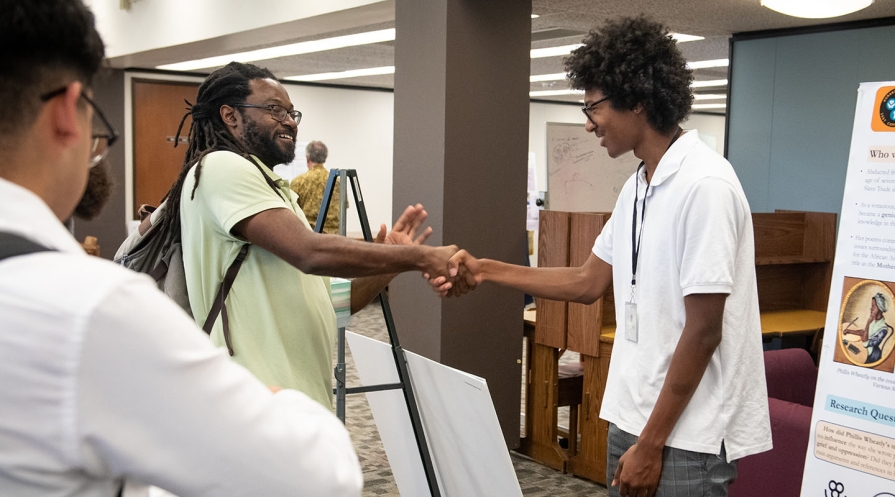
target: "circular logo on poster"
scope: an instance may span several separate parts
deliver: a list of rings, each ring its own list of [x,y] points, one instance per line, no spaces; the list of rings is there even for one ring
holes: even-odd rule
[[[848,361],[857,366],[868,368],[876,367],[885,361],[895,351],[895,329],[887,320],[887,314],[895,305],[895,296],[888,286],[879,281],[871,280],[863,280],[849,290],[840,312],[839,347]]]
[[[881,101],[879,111],[879,116],[882,123],[888,127],[895,127],[895,89],[888,92]]]

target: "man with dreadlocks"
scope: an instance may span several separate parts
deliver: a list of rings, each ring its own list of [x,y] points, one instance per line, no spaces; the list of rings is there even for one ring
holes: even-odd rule
[[[463,265],[466,278],[454,287],[453,293],[489,280],[547,299],[594,303],[613,283],[618,331],[614,344],[600,417],[609,421],[607,467],[610,496],[677,496],[720,497],[728,495],[728,485],[736,476],[736,459],[772,448],[755,277],[753,228],[747,200],[731,164],[701,142],[695,130],[684,132],[680,126],[692,106],[692,74],[666,27],[643,17],[612,20],[590,34],[565,62],[572,88],[584,90],[585,131],[594,134],[613,159],[630,151],[643,162],[623,187],[609,222],[595,241],[590,256],[579,268],[528,268],[473,257],[461,250],[450,263]]]
[[[117,134],[96,103],[92,84],[105,55],[93,16],[81,0],[0,0],[0,175],[0,496],[112,496],[120,493],[123,478],[156,485],[179,495],[215,497],[300,495],[358,497],[364,480],[347,431],[333,413],[301,392],[286,389],[275,393],[211,344],[193,321],[146,277],[96,257],[88,257],[62,223],[73,214],[89,182],[89,169],[100,164]],[[26,247],[43,252],[24,253]]]
[[[196,103],[189,111],[193,121],[189,134],[189,146],[181,174],[168,195],[173,222],[179,222],[190,305],[196,320],[206,319],[225,272],[246,242],[252,245],[228,296],[229,344],[220,319],[210,335],[216,345],[229,345],[235,361],[245,366],[266,384],[299,389],[326,406],[332,406],[332,351],[336,326],[326,278],[317,275],[360,277],[352,282],[352,310],[359,310],[377,295],[397,272],[420,270],[447,277],[447,259],[457,251],[456,247],[430,247],[421,244],[431,234],[431,228],[415,236],[426,215],[421,205],[408,207],[387,237],[383,224],[378,238],[385,243],[365,243],[338,236],[313,233],[287,182],[274,175],[272,167],[294,160],[296,133],[302,114],[294,109],[288,93],[271,72],[253,65],[233,62],[209,75],[199,89]]]

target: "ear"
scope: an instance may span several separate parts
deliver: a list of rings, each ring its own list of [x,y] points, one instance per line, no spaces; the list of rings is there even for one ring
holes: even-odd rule
[[[636,114],[640,114],[643,112],[644,108],[642,104],[641,103],[637,103],[632,111]]]
[[[61,144],[66,146],[79,142],[84,132],[79,122],[80,118],[78,111],[78,105],[83,87],[82,83],[78,82],[73,82],[67,88],[65,93],[49,101],[47,104],[53,132],[53,138]]]
[[[222,105],[219,110],[221,119],[228,128],[236,128],[241,121],[241,116],[235,108],[228,105]]]

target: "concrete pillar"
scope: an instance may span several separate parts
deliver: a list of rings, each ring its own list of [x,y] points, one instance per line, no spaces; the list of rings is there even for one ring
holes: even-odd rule
[[[531,2],[524,0],[397,0],[395,53],[394,214],[396,218],[408,204],[421,202],[427,209],[434,234],[429,244],[456,244],[477,256],[523,264],[528,250],[525,223],[528,135]],[[390,297],[398,331],[403,347],[451,366],[486,378],[508,447],[518,447],[519,439],[523,293],[487,284],[463,298],[439,300],[418,274],[404,274],[392,283]]]

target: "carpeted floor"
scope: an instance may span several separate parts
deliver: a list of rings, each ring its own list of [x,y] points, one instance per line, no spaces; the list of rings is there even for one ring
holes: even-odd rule
[[[365,475],[365,483],[364,496],[395,496],[399,495],[380,439],[365,397],[362,393],[347,396],[346,405],[346,424],[350,432]],[[599,484],[559,472],[539,464],[526,457],[511,451],[511,456],[523,495],[537,497],[608,496],[606,488]],[[389,341],[380,306],[375,302],[353,317],[348,329],[362,335],[382,341]],[[346,352],[347,376],[348,387],[360,385],[349,349]]]

